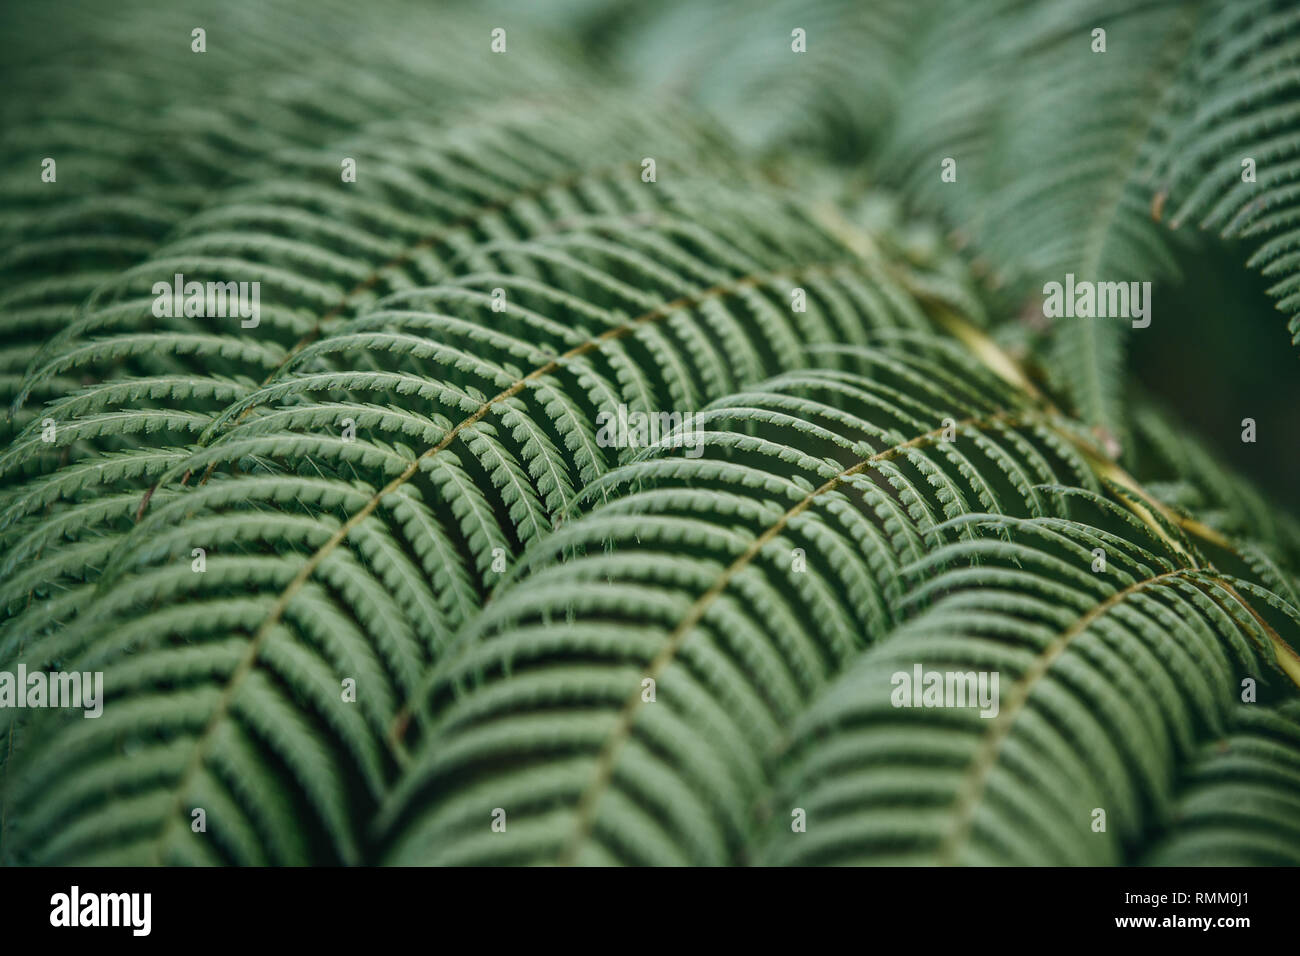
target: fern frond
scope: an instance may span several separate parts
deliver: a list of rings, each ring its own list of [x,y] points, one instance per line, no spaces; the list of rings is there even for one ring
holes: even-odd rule
[[[606,494],[599,477],[637,449],[606,447],[593,434],[596,415],[620,403],[642,412],[719,397],[736,384],[808,363],[807,345],[838,341],[843,329],[917,329],[927,320],[880,262],[860,259],[785,202],[681,184],[663,190],[666,208],[647,213],[638,197],[622,215],[586,216],[552,234],[540,219],[536,237],[486,242],[459,260],[479,271],[460,277],[448,273],[457,256],[432,269],[436,284],[410,288],[398,268],[388,298],[369,292],[357,319],[338,319],[274,354],[249,335],[186,332],[185,324],[141,334],[132,285],[150,283],[155,261],[124,271],[119,291],[100,289],[80,328],[51,342],[37,379],[73,368],[82,375],[108,357],[139,357],[143,367],[119,389],[91,386],[64,405],[69,460],[15,492],[2,515],[24,548],[43,547],[44,593],[66,592],[36,603],[15,581],[0,645],[32,667],[75,662],[116,670],[117,654],[157,656],[160,668],[176,649],[235,640],[245,649],[234,669],[193,674],[167,689],[188,714],[207,708],[207,722],[185,727],[192,743],[187,762],[163,773],[152,751],[146,777],[125,786],[139,797],[138,815],[166,806],[147,855],[133,839],[121,859],[185,859],[192,851],[173,817],[217,785],[211,752],[227,739],[226,722],[239,722],[267,775],[282,763],[301,789],[299,811],[319,816],[320,839],[342,860],[356,859],[364,840],[365,803],[396,778],[405,753],[400,743],[364,760],[321,707],[340,693],[322,683],[327,672],[351,678],[376,702],[367,719],[376,740],[401,723],[416,680],[476,613],[503,573],[556,536],[553,527],[577,508],[579,487]],[[22,780],[14,797],[22,805],[28,779],[41,788],[118,757],[111,743],[134,730],[135,709],[114,707],[89,731],[40,718],[17,734],[21,754],[35,754],[66,734],[85,761]],[[168,396],[179,371],[170,361],[151,375],[147,363],[199,340],[201,361],[188,370],[190,407],[182,418],[138,406],[139,396]],[[290,705],[273,687],[293,688],[307,680],[291,733],[316,735],[310,764],[287,762],[283,750],[297,744],[269,733],[271,715]],[[179,459],[150,449],[108,450],[108,440],[148,441],[152,434],[199,434]],[[105,522],[65,541],[36,527],[50,508]],[[53,844],[62,855],[92,855],[115,834],[79,826]],[[138,474],[139,508],[90,505],[86,493],[118,491]],[[359,773],[372,792],[345,808],[317,773],[336,781]],[[15,468],[41,462],[35,424],[12,452]],[[276,290],[325,306],[325,285],[285,281]],[[202,607],[212,629],[183,629],[175,605]],[[42,832],[14,829],[15,853],[41,855]],[[282,640],[298,640],[315,664],[289,660],[273,648]],[[791,313],[788,298],[794,281],[808,293],[808,312]],[[494,311],[489,282],[507,290],[505,311]],[[182,261],[165,249],[154,259],[168,273]],[[676,211],[686,195],[699,198],[693,219]],[[285,277],[308,262],[275,264]],[[258,252],[298,254],[272,242]]]
[[[914,656],[930,645],[906,635],[934,620],[933,633],[986,629],[1010,642],[998,665],[1025,667],[1013,643],[1037,632],[1019,616],[1067,623],[1071,607],[1090,625],[1096,608],[1119,594],[1169,629],[1185,604],[1210,620],[1195,627],[1195,651],[1175,653],[1172,678],[1149,674],[1158,657],[1134,643],[1106,664],[1155,681],[1186,745],[1193,710],[1216,703],[1204,666],[1224,679],[1229,660],[1266,661],[1282,646],[1250,616],[1209,608],[1235,585],[1183,560],[1197,553],[1190,541],[1171,549],[1171,527],[1148,525],[1120,494],[1111,500],[1081,488],[1062,496],[1060,484],[1100,486],[1099,476],[1076,471],[1053,451],[1054,426],[1033,405],[950,348],[935,343],[853,353],[864,372],[794,372],[705,409],[704,456],[685,459],[670,441],[590,485],[585,495],[610,499],[552,534],[518,569],[432,672],[427,692],[427,737],[378,819],[392,841],[387,860],[402,863],[562,862],[721,863],[751,860],[779,784],[773,783],[788,725],[817,721],[817,700],[837,687],[836,676],[865,646],[866,659],[900,645]],[[511,839],[493,841],[483,815],[494,806],[507,810]],[[1151,576],[1171,591],[1177,612],[1135,592]],[[933,820],[909,805],[909,825],[930,832]],[[1111,576],[1093,574],[1094,547],[1110,561]],[[1211,597],[1186,593],[1183,577],[1203,583]],[[894,787],[909,799],[919,799],[903,773]],[[954,426],[955,442],[942,441],[944,417]],[[1264,612],[1290,606],[1272,594]],[[1100,526],[1070,516],[1093,511]],[[834,736],[813,752],[834,753]],[[1002,514],[980,513],[987,501]]]
[[[103,710],[6,706],[0,740],[0,863],[95,864],[962,862],[966,863],[1281,862],[1300,858],[1293,822],[1300,622],[1300,530],[1161,414],[1122,389],[1119,323],[1079,318],[1048,335],[1004,320],[1036,310],[1045,280],[1157,280],[1177,273],[1180,244],[1163,213],[1262,241],[1257,257],[1284,309],[1294,305],[1294,13],[1268,2],[885,2],[866,14],[849,0],[618,8],[599,0],[543,12],[489,3],[453,11],[375,0],[360,31],[348,0],[302,5],[93,3],[23,9],[0,39],[9,97],[0,107],[0,399],[0,668],[104,674]],[[155,290],[183,281],[255,283],[257,315],[171,314]],[[982,709],[894,697],[895,677],[939,671],[1003,678]],[[1237,187],[1231,162],[1247,147],[1260,158],[1258,191]],[[611,438],[605,419],[650,423]],[[208,30],[208,53],[187,47],[196,24]],[[1096,26],[1108,30],[1105,56],[1088,49]],[[58,180],[40,179],[43,157],[58,158]],[[511,55],[494,55],[503,23]]]
[[[778,821],[796,806],[807,812],[807,833],[774,824],[763,859],[771,863],[915,862],[1112,864],[1137,860],[1173,815],[1177,774],[1243,705],[1237,697],[1243,675],[1284,688],[1292,685],[1272,667],[1275,634],[1231,579],[1210,569],[1183,567],[1152,537],[1140,553],[1105,542],[1087,525],[999,518],[989,528],[1015,526],[1017,546],[990,539],[955,543],[925,558],[923,564],[952,567],[913,590],[908,601],[933,604],[884,644],[871,650],[812,706],[795,731],[769,810]],[[898,694],[918,668],[925,674],[1000,674],[1001,690],[988,707],[920,707]],[[1107,571],[1092,574],[1086,563],[1095,542],[1108,557]],[[1296,642],[1295,608],[1280,619]]]
[[[1300,728],[1293,703],[1275,709],[1259,706],[1239,708],[1220,739],[1206,743],[1181,782],[1169,834],[1153,851],[1146,862],[1156,866],[1193,865],[1300,865],[1300,834],[1297,830],[1297,789],[1300,784]]]
[[[1176,202],[1169,224],[1174,228],[1193,220],[1203,229],[1214,229],[1223,238],[1248,240],[1254,251],[1246,264],[1275,282],[1268,292],[1277,299],[1277,309],[1287,315],[1294,343],[1300,343],[1300,208],[1297,180],[1300,171],[1300,15],[1286,3],[1252,0],[1242,3],[1211,3],[1189,65],[1198,96],[1179,115],[1162,175],[1164,188]]]

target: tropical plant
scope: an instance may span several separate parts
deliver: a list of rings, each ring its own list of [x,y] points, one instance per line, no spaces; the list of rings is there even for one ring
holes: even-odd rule
[[[10,407],[0,465],[0,700],[6,673],[103,673],[102,716],[42,706],[0,712],[0,860],[9,863],[997,863],[1300,862],[1295,785],[1300,779],[1300,526],[1121,374],[1119,338],[1088,319],[1050,336],[1014,322],[1033,286],[1067,271],[1105,279],[1175,276],[1180,254],[1162,223],[1195,217],[1270,240],[1255,257],[1274,276],[1294,272],[1289,186],[1297,18],[1264,5],[961,3],[858,5],[821,0],[731,9],[734,42],[720,62],[701,6],[574,3],[558,14],[376,2],[359,30],[350,3],[267,9],[251,0],[201,15],[187,6],[33,7],[6,33],[13,84],[45,98],[7,104],[0,388]],[[985,708],[920,706],[895,685],[913,672],[999,676]],[[257,318],[158,308],[178,279],[260,288]],[[784,80],[759,63],[787,61],[792,25],[837,51]],[[612,443],[601,422],[638,417],[663,431]],[[41,67],[63,49],[88,51],[76,78]],[[1100,22],[1112,43],[1099,85],[1088,30]],[[1233,185],[1241,148],[1258,161],[1258,192]],[[959,99],[927,113],[916,106],[947,85]],[[938,158],[957,155],[958,182],[940,184]],[[651,62],[682,89],[654,92]],[[1194,50],[1164,62],[1145,43]]]

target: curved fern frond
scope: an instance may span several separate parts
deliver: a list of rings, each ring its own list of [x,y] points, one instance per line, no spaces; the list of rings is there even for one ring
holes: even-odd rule
[[[862,176],[832,181],[841,201],[854,201],[861,178],[899,188],[912,207],[929,210],[946,224],[1012,316],[1018,314],[1049,347],[1048,367],[1082,419],[1125,448],[1129,437],[1122,372],[1129,322],[1112,319],[1046,319],[1042,287],[1071,273],[1080,282],[1150,281],[1161,295],[1164,282],[1177,278],[1189,235],[1174,230],[1186,222],[1252,243],[1248,264],[1275,282],[1270,291],[1300,337],[1297,221],[1300,19],[1286,0],[1160,0],[1146,3],[935,0],[925,4],[879,4],[867,14],[847,0],[803,0],[776,8],[735,4],[725,29],[714,27],[714,12],[670,2],[638,17],[606,16],[585,28],[628,49],[642,76],[659,77],[649,60],[738,135],[783,158],[797,150],[863,169]],[[791,50],[790,27],[806,30],[806,53]],[[1153,322],[1180,320],[1156,305]],[[940,175],[949,160],[954,179]]]
[[[1221,738],[1206,743],[1181,782],[1169,835],[1152,852],[1146,862],[1156,866],[1219,865],[1300,865],[1300,834],[1297,830],[1297,794],[1300,790],[1300,727],[1294,702],[1272,710],[1263,705],[1238,708],[1231,723]]]
[[[778,819],[796,805],[808,814],[806,834],[774,826],[762,859],[772,863],[932,862],[1100,865],[1136,861],[1173,817],[1178,776],[1202,743],[1220,733],[1233,714],[1250,707],[1239,700],[1242,678],[1295,692],[1279,664],[1297,673],[1294,650],[1300,615],[1294,605],[1212,568],[1183,566],[1153,537],[1135,551],[1132,539],[1103,538],[1093,527],[1048,519],[970,518],[992,529],[1015,529],[1011,541],[959,541],[933,553],[912,569],[924,579],[907,601],[930,606],[884,644],[871,650],[812,706],[795,731],[770,810]],[[976,679],[999,675],[989,698],[974,702]],[[954,674],[971,696],[956,704],[950,697]],[[1107,560],[1102,571],[1091,565],[1094,543]]]
[[[1284,309],[1294,306],[1295,13],[1267,0],[933,3],[808,0],[632,8],[591,0],[541,12],[488,2],[451,10],[375,0],[359,30],[353,3],[96,3],[17,10],[0,39],[8,97],[0,106],[0,437],[0,862],[12,864],[690,863],[889,862],[1008,863],[1294,862],[1300,529],[1121,381],[1122,323],[1112,320],[1035,321],[1046,280],[1158,280],[1177,273],[1185,220],[1263,242],[1257,257]],[[39,703],[10,709],[15,670],[103,675],[102,714]],[[1258,185],[1233,179],[1245,149],[1258,161]],[[174,309],[174,282],[215,288]]]
[[[22,372],[43,353],[39,345],[67,329],[88,295],[174,237],[185,249],[183,230],[215,190],[291,176],[301,188],[305,169],[323,170],[337,184],[341,157],[376,161],[366,172],[381,175],[383,145],[357,131],[372,128],[395,142],[425,136],[372,118],[399,108],[418,131],[418,117],[446,127],[446,136],[471,149],[475,138],[461,123],[465,104],[494,99],[503,118],[520,112],[513,104],[574,83],[576,58],[557,34],[512,55],[508,72],[481,56],[483,34],[463,18],[448,18],[400,2],[383,2],[384,31],[346,29],[354,13],[344,4],[325,2],[304,22],[297,11],[181,3],[160,12],[155,5],[125,2],[108,12],[99,4],[70,0],[53,11],[26,10],[11,18],[2,41],[13,96],[3,105],[0,234],[4,341],[0,353],[0,398],[7,404],[27,388],[42,398],[62,396],[77,378],[23,379]],[[305,238],[320,230],[327,238],[315,252],[367,242],[368,238],[329,219],[261,206],[261,216],[282,216],[281,234]],[[441,37],[441,54],[431,58],[397,39],[422,33]],[[191,31],[200,23],[214,41],[201,55],[191,51]],[[387,83],[376,82],[372,64],[381,60],[393,67]],[[230,42],[232,36],[274,35],[273,44]],[[54,64],[68,61],[70,49],[78,65],[75,82]],[[244,220],[213,216],[240,231],[260,212],[252,209]],[[42,180],[45,159],[55,160],[54,182]],[[14,417],[21,426],[33,416],[28,403]],[[313,85],[303,85],[304,70],[316,69]],[[428,89],[439,90],[438,102],[429,104]]]
[[[1091,491],[1107,484],[1031,403],[945,346],[855,352],[863,372],[795,372],[706,408],[703,456],[694,461],[665,446],[591,485],[591,496],[611,485],[626,491],[555,533],[528,559],[432,672],[427,737],[378,821],[395,835],[387,860],[403,863],[559,862],[722,863],[753,860],[784,734],[851,660],[945,591],[977,582],[994,606],[1018,607],[1008,590],[1025,588],[1020,602],[1036,614],[1048,598],[1085,609],[1118,589],[1089,571],[1095,547],[1111,560],[1115,577],[1130,584],[1146,573],[1214,577],[1214,572],[1181,563],[1197,549],[1189,542],[1170,548],[1170,528],[1146,525],[1118,489],[1112,499]],[[1229,653],[1270,655],[1279,645],[1244,623],[1233,645],[1206,626],[1197,631],[1199,665]],[[495,839],[483,814],[495,806],[507,810],[510,839]],[[1188,672],[1189,658],[1178,665],[1198,704],[1209,701],[1206,680]],[[1071,518],[1071,511],[1096,512],[1102,527]],[[943,621],[951,630],[971,609]],[[1009,619],[1009,636],[1024,629]],[[955,441],[944,441],[945,418]]]
[[[1195,221],[1204,229],[1215,229],[1223,238],[1248,240],[1254,251],[1246,264],[1274,282],[1268,293],[1277,299],[1277,309],[1287,315],[1294,343],[1300,343],[1300,118],[1300,15],[1291,5],[1267,0],[1211,3],[1188,66],[1197,96],[1188,102],[1172,131],[1169,158],[1162,171],[1163,188],[1175,203],[1169,226]]]
[[[479,270],[459,277],[432,260],[404,264],[443,281],[366,299],[371,306],[245,368],[238,365],[255,343],[232,332],[219,336],[236,350],[187,373],[190,398],[205,398],[212,412],[177,415],[138,407],[141,396],[170,396],[176,369],[137,376],[117,391],[94,385],[64,401],[68,462],[12,494],[2,515],[16,554],[41,549],[46,580],[27,574],[5,591],[13,615],[0,630],[0,646],[32,667],[74,662],[116,672],[125,656],[155,663],[125,695],[162,694],[193,717],[184,725],[192,747],[151,751],[138,780],[125,765],[110,779],[140,798],[128,833],[90,824],[55,844],[70,859],[118,845],[124,861],[187,858],[186,828],[175,826],[176,814],[205,797],[229,803],[214,772],[240,723],[239,750],[262,761],[259,773],[299,781],[298,811],[317,815],[321,844],[345,861],[361,858],[366,806],[399,771],[405,749],[378,741],[410,712],[400,706],[452,635],[470,622],[507,567],[528,556],[577,505],[580,487],[605,493],[599,477],[636,451],[597,440],[600,411],[686,408],[777,371],[807,364],[811,345],[866,339],[868,329],[920,330],[928,321],[881,260],[861,259],[788,205],[749,191],[742,200],[710,184],[708,197],[688,184],[662,188],[664,210],[647,207],[633,188],[594,189],[593,208],[552,233],[539,214],[518,218],[539,228],[535,238],[497,239],[446,260]],[[46,368],[87,367],[123,349],[146,360],[159,352],[131,344],[142,337],[182,358],[195,335],[173,329],[139,333],[139,305],[101,294],[83,324],[97,333],[84,347],[74,334],[50,345]],[[121,761],[112,742],[135,732],[143,709],[115,706],[90,729],[41,718],[17,735],[23,753],[36,753],[67,732],[71,749],[95,767]],[[365,689],[370,743],[342,736],[336,715],[321,711],[345,677]],[[238,660],[173,675],[171,671],[209,645],[244,648]],[[120,440],[147,441],[154,435],[192,438],[190,448],[107,450]],[[20,785],[60,786],[83,765],[55,762]],[[12,837],[18,855],[41,854],[43,815]],[[319,771],[335,781],[357,774],[369,787],[340,804],[336,787],[304,778]],[[41,449],[34,429],[12,448],[8,468],[31,467]],[[125,272],[124,287],[173,269],[179,261],[160,257]],[[280,739],[262,724],[296,703],[302,705]],[[133,514],[117,494],[130,476],[139,475],[139,504]],[[66,507],[87,523],[59,522],[64,537],[40,527]],[[193,607],[205,623],[188,628],[177,606]],[[807,296],[806,312],[789,308],[795,282]],[[308,735],[310,766],[288,758]],[[262,386],[244,385],[268,360],[273,368]],[[693,197],[691,219],[678,213],[682,191]],[[255,799],[242,810],[252,818],[270,812]],[[150,836],[134,830],[162,807]],[[505,309],[494,309],[493,287],[505,290]],[[96,488],[112,493],[112,504],[93,502]],[[137,407],[105,411],[114,399]]]

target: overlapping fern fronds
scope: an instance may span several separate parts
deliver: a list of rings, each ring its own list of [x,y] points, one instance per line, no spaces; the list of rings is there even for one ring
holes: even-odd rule
[[[608,13],[587,28],[659,59],[658,73],[687,88],[723,124],[775,155],[801,149],[864,169],[873,181],[889,183],[947,222],[1013,307],[1039,308],[1043,285],[1072,273],[1082,281],[1175,280],[1189,223],[1246,244],[1241,257],[1275,282],[1271,290],[1300,342],[1300,282],[1296,201],[1300,147],[1300,15],[1287,0],[1063,0],[1003,0],[861,5],[847,0],[811,0],[777,9],[737,3],[716,19],[691,3],[656,5],[657,13],[622,19]],[[1117,440],[1129,434],[1122,370],[1126,328],[1121,322],[1068,322],[1052,330],[1051,369],[1083,418]],[[647,28],[672,34],[683,20],[695,21],[696,44],[642,44]],[[794,26],[808,31],[808,53],[785,56]],[[956,182],[941,180],[941,161],[956,160]],[[1155,322],[1183,321],[1157,306]],[[716,68],[691,70],[695,58]],[[1104,53],[1097,46],[1096,30],[1104,30]],[[734,107],[762,102],[761,111]]]
[[[941,548],[909,570],[924,581],[908,598],[912,604],[938,599],[882,646],[871,651],[812,707],[800,728],[777,790],[818,822],[816,839],[800,840],[774,834],[766,852],[768,863],[920,862],[1107,865],[1141,859],[1152,833],[1175,824],[1178,776],[1200,746],[1224,733],[1224,724],[1256,706],[1242,702],[1243,680],[1264,681],[1285,696],[1287,681],[1266,677],[1277,652],[1273,628],[1259,611],[1276,611],[1286,633],[1296,633],[1296,599],[1292,581],[1277,580],[1284,596],[1210,568],[1188,566],[1153,537],[1134,532],[1119,540],[1083,522],[967,515],[960,522],[1007,534],[1009,542],[986,537]],[[892,676],[919,666],[923,672],[998,672],[1003,683],[999,710],[898,710]],[[1271,854],[1243,842],[1235,851],[1256,864],[1300,848],[1284,838]],[[1079,560],[1096,548],[1107,557],[1106,571],[1096,574]]]
[[[421,672],[476,611],[506,567],[528,551],[623,452],[596,444],[594,421],[601,410],[697,406],[779,370],[808,364],[807,345],[865,341],[868,329],[925,329],[929,320],[899,282],[905,278],[963,302],[961,286],[884,258],[862,259],[789,202],[719,185],[738,171],[712,139],[664,118],[573,120],[535,109],[476,130],[374,139],[368,149],[410,160],[366,160],[369,184],[352,192],[287,181],[235,187],[181,226],[147,258],[96,289],[70,324],[37,352],[18,396],[70,372],[96,381],[55,401],[6,450],[0,469],[25,479],[5,500],[5,659],[110,671],[125,696],[150,706],[112,706],[93,725],[57,722],[17,733],[19,793],[60,792],[10,828],[21,858],[67,814],[87,814],[40,851],[41,858],[180,859],[195,846],[172,847],[177,812],[199,793],[221,806],[234,799],[209,767],[241,757],[259,761],[253,817],[284,820],[279,774],[299,781],[331,859],[361,860],[366,804],[382,795],[402,760],[384,741]],[[262,282],[262,321],[255,336],[239,326],[152,316],[149,288],[177,272]],[[122,762],[117,742],[147,734],[162,709],[171,715],[174,736]],[[233,859],[262,861],[257,822],[227,835]],[[365,689],[363,706],[343,708],[333,687],[344,670]],[[652,132],[662,181],[642,183],[638,155]],[[302,844],[272,844],[285,862],[302,860]],[[99,786],[130,794],[128,800],[93,800]],[[789,304],[796,284],[810,305],[796,316]],[[43,440],[46,417],[59,423],[56,442]],[[203,572],[192,569],[194,548],[203,549]],[[509,151],[530,144],[528,164]]]
[[[988,797],[1017,820],[1039,803],[1031,834],[995,824],[984,849],[934,854],[962,862],[1123,862],[1124,841],[1145,839],[1155,825],[1145,801],[1166,794],[1194,744],[1222,725],[1243,674],[1285,693],[1300,672],[1293,650],[1300,618],[1293,576],[1277,573],[1254,585],[1213,568],[1197,544],[1157,506],[1132,497],[1079,432],[937,342],[854,353],[857,371],[792,373],[706,409],[706,455],[691,462],[667,446],[597,482],[630,489],[552,536],[435,670],[429,693],[432,729],[380,821],[395,832],[390,860],[405,863],[585,863],[888,862],[938,843],[983,810],[982,794],[964,795],[996,767],[998,788],[1033,774],[1023,793]],[[1003,698],[1004,724],[982,720],[971,711],[900,711],[891,700],[889,675],[917,664],[1024,679]],[[1008,722],[1031,703],[1052,716],[1033,719],[1009,769],[998,763]],[[513,839],[496,840],[481,818],[489,800],[513,813]],[[1118,820],[1095,841],[1083,805],[1109,807]],[[824,727],[795,769],[782,769],[790,732],[798,742]],[[1055,834],[1037,855],[1024,856],[1041,828]],[[807,833],[789,827],[794,811],[807,813]],[[1065,739],[1039,740],[1054,725]]]
[[[386,3],[378,12],[381,31],[348,29],[353,10],[346,4],[318,4],[318,15],[305,19],[297,9],[256,11],[246,5],[118,5],[70,2],[25,10],[0,37],[5,65],[17,82],[0,108],[1,234],[6,247],[1,263],[4,341],[0,359],[0,401],[12,402],[42,343],[59,331],[98,286],[145,257],[204,204],[211,191],[244,183],[265,187],[287,178],[301,190],[331,166],[337,182],[340,157],[373,156],[380,144],[359,129],[432,123],[455,129],[466,103],[489,98],[505,112],[515,111],[540,89],[559,91],[576,82],[570,55],[554,55],[557,40],[549,38],[547,51],[519,49],[504,77],[475,53],[479,36],[463,18],[450,21],[404,3]],[[41,399],[64,395],[79,380],[66,371],[29,385]],[[442,37],[442,56],[429,57],[400,38],[419,33]],[[0,436],[32,418],[34,405],[27,401],[5,419]],[[29,174],[47,157],[56,161],[57,187]],[[211,47],[199,56],[188,38],[196,27],[211,33]],[[388,82],[377,81],[372,67],[377,57],[395,66]]]
[[[129,3],[109,18],[89,3],[72,30],[35,7],[9,36],[13,75],[47,94],[43,109],[5,105],[0,394],[11,409],[0,458],[0,669],[103,671],[104,711],[5,710],[0,758],[0,861],[8,863],[621,863],[1270,861],[1300,857],[1300,835],[1283,822],[1295,756],[1300,532],[1147,404],[1120,424],[1110,347],[1089,343],[1072,413],[986,335],[985,299],[957,255],[872,213],[826,156],[895,166],[906,205],[961,221],[1008,286],[1050,267],[1173,264],[1144,190],[1158,179],[1185,218],[1213,191],[1176,199],[1216,153],[1160,152],[1187,137],[1186,82],[1236,87],[1234,53],[1215,50],[1165,84],[1162,59],[1139,62],[1124,28],[1199,42],[1215,22],[1163,4],[1112,11],[1116,73],[1090,97],[1122,96],[1137,132],[1089,124],[1084,151],[1039,168],[1035,131],[973,121],[950,129],[963,190],[950,196],[909,177],[953,103],[922,123],[904,104],[957,65],[934,56],[930,74],[908,74],[907,40],[935,53],[1021,13],[1027,22],[988,49],[998,63],[1024,55],[1044,69],[1091,11],[1008,2],[932,24],[919,4],[891,4],[866,21],[854,4],[806,4],[810,41],[841,49],[789,82],[770,75],[749,89],[725,81],[775,54],[754,34],[683,75],[741,128],[721,131],[688,103],[616,86],[614,65],[524,15],[503,22],[495,7],[437,11],[385,0],[359,31],[351,3],[282,10],[232,2],[206,24],[185,4],[158,15]],[[1001,716],[893,708],[881,675],[911,664],[1002,672]],[[155,315],[153,287],[179,273],[190,281],[259,282],[261,320]],[[698,12],[675,4],[628,19],[595,3],[571,22],[612,39],[637,22],[648,61],[696,28]],[[597,421],[618,410],[690,416],[651,447],[603,442]],[[1039,108],[1043,124],[1076,101],[1089,64],[1072,58]],[[77,83],[38,66],[63,48],[89,49],[97,49]],[[1128,471],[1111,462],[1095,424],[1130,430]],[[837,79],[856,46],[890,51],[847,84]],[[994,111],[1000,65],[962,94]],[[1284,16],[1243,45],[1272,44],[1291,29]],[[190,29],[207,25],[209,54],[189,53]],[[505,24],[510,53],[490,53],[489,29]],[[1277,98],[1289,89],[1266,64],[1255,71]],[[44,155],[59,158],[57,184],[35,175]],[[1260,704],[1239,701],[1244,677],[1259,684]],[[1029,165],[1048,178],[1027,185],[1010,173]],[[1088,827],[1098,806],[1112,822],[1100,835]],[[1083,199],[1104,181],[1111,205]],[[1291,268],[1283,237],[1272,268]]]

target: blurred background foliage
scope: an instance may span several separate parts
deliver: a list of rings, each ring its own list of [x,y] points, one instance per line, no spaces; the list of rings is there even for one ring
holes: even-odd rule
[[[1000,337],[1041,356],[1085,417],[1123,437],[1125,396],[1144,394],[1170,410],[1217,453],[1295,513],[1300,507],[1300,385],[1296,352],[1267,292],[1273,283],[1246,266],[1255,244],[1186,225],[1169,229],[1173,201],[1160,200],[1161,222],[1153,214],[1156,195],[1171,190],[1171,169],[1192,139],[1206,140],[1195,119],[1204,110],[1213,129],[1232,130],[1241,153],[1274,151],[1285,183],[1294,180],[1298,115],[1299,11],[1291,2],[1180,0],[922,0],[777,0],[760,4],[739,0],[561,0],[527,6],[527,14],[577,40],[594,60],[630,85],[691,101],[805,187],[812,162],[835,170],[821,179],[844,206],[883,186],[901,197],[903,219],[930,215],[985,275],[992,316],[1006,316]],[[1154,322],[1139,334],[1103,321],[1050,330],[1041,319],[1042,283],[1087,270],[1086,260],[1099,262],[1098,278],[1154,281]],[[1073,376],[1093,350],[1108,364],[1099,396],[1079,395]],[[1266,90],[1247,98],[1245,81],[1228,70],[1211,76],[1220,60],[1271,78]],[[938,163],[945,156],[958,158],[958,183],[941,184]],[[807,30],[808,55],[790,55],[790,31]],[[518,4],[497,0],[487,5],[500,19],[522,15]],[[1215,114],[1209,102],[1222,88],[1240,100]],[[1257,444],[1240,441],[1242,418],[1258,422]],[[1105,58],[1091,50],[1091,29],[1107,30]]]

